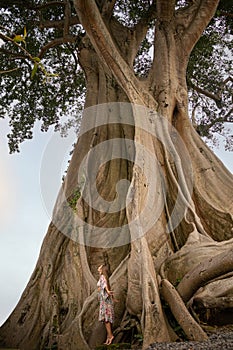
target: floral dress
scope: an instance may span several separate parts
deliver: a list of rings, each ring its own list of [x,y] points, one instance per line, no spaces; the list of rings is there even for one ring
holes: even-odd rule
[[[108,322],[113,323],[114,319],[114,314],[113,301],[111,296],[109,296],[106,290],[107,284],[105,277],[102,274],[97,284],[97,285],[99,288],[99,299],[100,303],[99,314],[99,321],[104,322]]]

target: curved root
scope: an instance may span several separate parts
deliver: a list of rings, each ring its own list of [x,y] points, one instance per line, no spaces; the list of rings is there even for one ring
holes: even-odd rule
[[[168,304],[173,314],[177,321],[184,331],[187,336],[189,340],[202,341],[209,338],[200,326],[193,318],[188,311],[183,301],[173,285],[167,280],[163,279],[161,282],[161,293],[163,297]]]
[[[178,285],[177,290],[185,303],[188,301],[198,289],[201,286],[210,280],[220,275],[224,274],[233,270],[233,248],[231,248],[217,255],[199,263],[196,267],[186,274]]]

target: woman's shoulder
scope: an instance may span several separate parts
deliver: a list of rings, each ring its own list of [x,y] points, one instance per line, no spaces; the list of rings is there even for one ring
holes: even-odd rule
[[[101,275],[100,278],[102,281],[106,281],[106,279],[104,275]]]
[[[100,282],[103,286],[107,285],[107,281],[105,276],[103,275],[101,275],[100,278]]]

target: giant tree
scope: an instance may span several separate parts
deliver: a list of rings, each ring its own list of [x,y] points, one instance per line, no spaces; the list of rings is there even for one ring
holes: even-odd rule
[[[108,264],[112,272],[110,281],[118,302],[115,306],[116,319],[114,325],[115,341],[133,341],[133,334],[140,334],[145,349],[150,343],[176,340],[178,336],[172,328],[173,316],[189,339],[206,339],[206,334],[200,325],[201,321],[215,322],[215,315],[233,308],[231,287],[233,263],[232,216],[232,176],[202,140],[190,121],[188,110],[187,68],[191,52],[214,15],[218,5],[218,0],[176,1],[159,0],[137,2],[75,0],[71,1],[26,1],[26,8],[36,16],[26,27],[39,25],[51,40],[46,44],[42,35],[40,52],[30,51],[27,45],[27,32],[20,36],[11,28],[0,37],[14,49],[3,48],[3,54],[10,58],[7,73],[16,74],[16,85],[8,77],[9,91],[3,97],[5,108],[12,112],[11,124],[16,129],[10,141],[31,137],[30,128],[36,115],[43,120],[46,129],[46,100],[51,98],[51,88],[58,99],[52,106],[55,113],[53,123],[57,122],[57,105],[62,102],[66,92],[42,61],[48,50],[53,50],[53,64],[64,59],[58,45],[63,45],[84,74],[86,91],[85,102],[81,126],[70,164],[56,202],[51,223],[48,229],[35,270],[17,306],[0,330],[0,344],[4,346],[18,346],[22,349],[41,349],[56,347],[60,349],[90,349],[104,340],[104,329],[98,321],[98,303],[96,287],[97,267],[104,262]],[[19,117],[19,100],[24,101],[25,96],[16,96],[12,108],[7,105],[9,96],[18,83],[25,92],[32,83],[35,88],[23,119]],[[140,53],[147,44],[148,30],[153,39],[153,61],[139,73]],[[70,87],[70,96],[75,99],[77,84],[83,84],[83,77],[79,70],[74,79],[68,76],[64,81],[65,86]],[[12,13],[22,14],[21,1],[12,1]],[[25,79],[17,78],[19,69],[26,70]],[[124,9],[128,14],[128,20],[121,19]],[[53,79],[41,85],[41,79]],[[130,10],[135,21],[130,22]],[[25,123],[25,128],[19,128],[19,123]],[[57,29],[55,38],[51,28]]]

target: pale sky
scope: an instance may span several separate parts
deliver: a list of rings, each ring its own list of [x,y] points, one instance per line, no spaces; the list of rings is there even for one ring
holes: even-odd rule
[[[22,145],[20,153],[9,155],[8,152],[6,135],[7,129],[4,121],[0,120],[0,164],[1,168],[0,177],[0,279],[1,283],[0,294],[0,325],[5,320],[16,304],[22,293],[32,273],[38,257],[40,248],[48,227],[50,220],[42,198],[40,178],[41,164],[46,146],[51,138],[52,132],[46,133],[36,132],[33,140],[26,141]],[[60,186],[62,174],[57,173],[57,179],[53,179],[54,191],[54,202]]]
[[[41,170],[44,164],[45,155],[52,138],[54,144],[54,135],[52,130],[47,133],[41,133],[37,127],[33,140],[26,141],[22,144],[20,154],[8,155],[7,141],[6,137],[7,131],[6,121],[0,120],[0,165],[1,169],[0,174],[0,279],[1,283],[0,294],[0,325],[4,322],[16,305],[33,271],[37,261],[42,241],[46,233],[50,220],[48,211],[51,210],[61,183],[62,174],[66,168],[67,151],[69,152],[70,147],[66,140],[62,139],[58,136],[55,144],[59,140],[62,149],[67,149],[66,155],[62,154],[62,160],[53,160],[58,163],[58,169],[60,169],[56,174],[52,174],[49,170],[47,176],[51,179],[50,208],[46,207],[44,203],[46,194],[41,182]],[[215,150],[215,152],[232,173],[233,171],[232,153],[219,150]],[[46,175],[44,169],[42,177]],[[56,154],[61,154],[59,150]]]

